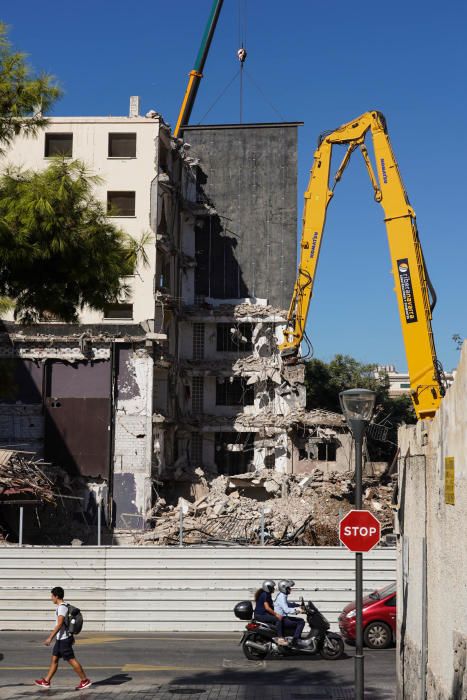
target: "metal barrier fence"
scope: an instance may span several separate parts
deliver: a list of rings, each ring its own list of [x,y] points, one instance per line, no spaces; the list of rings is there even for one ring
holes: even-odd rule
[[[264,578],[293,578],[297,584],[296,595],[312,599],[335,628],[339,612],[354,599],[354,555],[343,548],[331,547],[88,547],[0,547],[0,630],[44,630],[53,618],[50,597],[50,589],[58,584],[64,587],[67,600],[83,610],[86,631],[240,631],[245,625],[233,616],[233,607],[238,601],[251,598]],[[367,593],[396,579],[396,550],[388,548],[379,548],[364,556],[364,587]]]

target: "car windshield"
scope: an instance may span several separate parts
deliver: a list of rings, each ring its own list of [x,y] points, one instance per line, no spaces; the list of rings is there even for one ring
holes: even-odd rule
[[[396,591],[396,582],[392,582],[382,589],[376,590],[368,596],[373,600],[380,600],[390,595],[393,595]]]

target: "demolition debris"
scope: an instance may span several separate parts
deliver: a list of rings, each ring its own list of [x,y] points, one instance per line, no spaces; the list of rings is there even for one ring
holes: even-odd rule
[[[21,495],[27,495],[39,501],[49,503],[55,503],[56,496],[54,492],[54,485],[50,478],[42,471],[46,464],[32,453],[10,450],[0,449],[0,500],[10,499],[14,504],[14,498]]]
[[[255,545],[263,543],[270,546],[289,545],[338,546],[338,520],[354,506],[354,487],[350,474],[332,472],[325,477],[322,470],[315,468],[309,475],[289,475],[266,469],[234,476],[219,476],[208,483],[202,469],[197,469],[196,500],[192,502],[180,497],[176,506],[168,505],[161,497],[147,517],[154,529],[133,536],[135,544],[179,545],[181,524],[183,533],[183,545],[233,544]],[[364,507],[374,513],[381,522],[383,535],[393,531],[393,514],[391,504],[393,485],[381,485],[378,479],[372,477],[365,480]]]

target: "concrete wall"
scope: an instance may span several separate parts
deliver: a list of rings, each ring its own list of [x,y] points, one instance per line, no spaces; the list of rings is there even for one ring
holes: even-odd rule
[[[144,515],[151,505],[152,437],[152,410],[153,358],[143,349],[133,349],[124,345],[117,353],[117,394],[115,398],[114,445],[113,460],[114,464],[113,483],[114,517],[117,528],[139,528],[144,526]]]
[[[207,178],[203,191],[213,203],[220,218],[220,230],[211,227],[209,233],[211,260],[206,262],[211,272],[209,296],[221,298],[236,298],[249,297],[266,298],[270,304],[279,308],[288,308],[296,275],[297,201],[297,124],[278,124],[191,126],[184,129],[184,137],[191,145],[191,154],[200,159],[200,165]]]
[[[285,548],[198,548],[116,547],[112,548],[82,547],[30,548],[0,547],[0,630],[44,630],[52,625],[54,608],[50,605],[49,592],[54,585],[63,585],[67,599],[83,610],[86,631],[208,631],[241,631],[245,624],[234,617],[232,610],[236,602],[250,598],[263,579],[291,577],[297,582],[297,594],[313,600],[336,629],[337,616],[346,604],[354,599],[354,556],[344,548],[289,547]],[[396,579],[395,549],[378,549],[364,556],[364,589],[369,592]]]
[[[467,697],[467,549],[465,543],[467,511],[467,345],[464,344],[456,377],[432,422],[420,422],[415,426],[405,427],[399,430],[400,458],[399,489],[400,566],[399,570],[398,623],[400,643],[398,681],[400,698],[425,697],[440,700],[455,700]],[[447,503],[449,492],[446,488],[446,460],[453,457],[455,474],[454,487],[454,504]]]

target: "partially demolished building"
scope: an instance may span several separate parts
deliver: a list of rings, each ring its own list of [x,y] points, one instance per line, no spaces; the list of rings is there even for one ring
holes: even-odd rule
[[[0,446],[34,452],[63,470],[70,494],[87,490],[94,498],[83,498],[87,517],[95,517],[95,502],[104,500],[109,523],[117,529],[142,529],[162,488],[175,499],[190,492],[196,469],[208,476],[233,475],[266,468],[283,473],[305,473],[318,466],[323,472],[348,470],[351,462],[351,441],[339,415],[306,412],[303,366],[283,368],[277,351],[296,272],[297,172],[297,123],[188,127],[183,140],[172,138],[168,127],[155,111],[139,117],[138,101],[132,98],[129,117],[55,118],[34,141],[18,138],[3,162],[41,169],[56,153],[82,160],[103,179],[95,194],[105,202],[117,223],[137,238],[150,226],[154,238],[147,251],[149,268],[139,270],[131,281],[131,293],[101,313],[85,309],[77,326],[51,320],[34,326],[24,327],[9,318],[1,322],[0,349],[6,386],[0,402]]]

